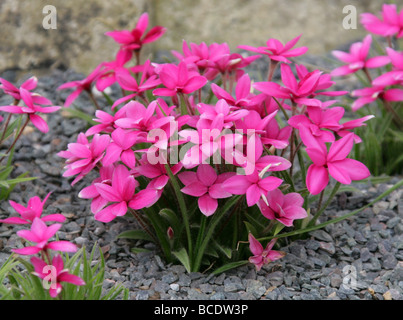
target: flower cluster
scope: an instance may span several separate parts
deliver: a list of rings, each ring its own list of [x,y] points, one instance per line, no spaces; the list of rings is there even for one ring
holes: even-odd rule
[[[105,109],[96,111],[96,123],[58,154],[66,160],[65,177],[75,177],[72,184],[84,178],[89,172],[96,170],[100,175],[79,193],[80,197],[92,200],[91,208],[96,220],[107,222],[131,212],[149,232],[152,226],[167,257],[173,252],[181,252],[183,229],[188,241],[188,258],[176,254],[181,262],[189,260],[190,269],[197,270],[218,220],[225,216],[229,221],[233,217],[229,209],[245,211],[255,234],[248,236],[254,258],[249,259],[258,269],[264,264],[283,255],[270,250],[276,241],[271,241],[265,250],[258,245],[255,236],[270,236],[271,227],[277,223],[285,227],[294,227],[294,220],[307,219],[307,203],[296,187],[294,160],[299,158],[301,170],[305,169],[301,152],[305,151],[312,161],[307,172],[301,171],[304,185],[312,196],[323,192],[329,183],[329,175],[344,185],[371,175],[364,164],[348,157],[354,143],[360,142],[360,138],[354,134],[354,128],[362,126],[371,116],[341,123],[345,108],[333,106],[338,100],[325,100],[321,97],[338,97],[348,92],[328,90],[334,83],[329,75],[317,70],[309,71],[304,65],[295,64],[296,74],[292,71],[290,57],[297,57],[308,51],[307,47],[294,48],[299,40],[299,36],[284,44],[276,39],[269,39],[265,47],[239,46],[259,55],[247,56],[231,52],[227,43],[200,44],[183,42],[182,52],[172,51],[178,62],[158,63],[148,60],[141,64],[140,51],[144,44],[158,39],[166,29],[154,26],[147,34],[148,16],[144,13],[133,30],[107,32],[120,46],[115,61],[102,63],[85,79],[62,85],[60,89],[75,88],[66,101],[67,106],[84,90],[90,93],[93,86],[102,91],[113,84],[119,85],[123,96]],[[245,69],[255,60],[269,58],[270,66],[267,81],[254,83]],[[181,211],[182,217],[169,215],[163,222],[154,212],[168,207],[173,212]],[[271,80],[276,66],[280,66],[282,85]],[[198,240],[193,242],[192,229],[200,226]],[[385,60],[378,59],[363,62],[370,66],[378,65]],[[188,209],[193,201],[201,216]],[[206,217],[216,218],[207,227]],[[128,65],[134,53],[135,66]]]
[[[50,196],[50,192],[43,201],[37,196],[30,198],[26,207],[22,205],[10,200],[10,204],[20,216],[14,216],[1,220],[0,223],[19,225],[29,225],[30,229],[24,229],[17,231],[17,235],[23,239],[31,243],[32,245],[12,250],[15,254],[33,256],[29,259],[34,268],[34,274],[43,280],[44,288],[49,289],[49,293],[52,298],[57,297],[63,289],[61,283],[66,282],[79,286],[86,284],[80,277],[70,273],[64,267],[64,261],[60,254],[52,254],[52,251],[65,252],[77,252],[77,246],[68,241],[50,241],[61,227],[63,222],[65,221],[65,217],[61,214],[55,214],[43,215],[43,210],[45,203]],[[45,224],[48,222],[58,222],[49,225]],[[51,280],[51,284],[45,283],[46,280]],[[39,254],[41,258],[33,255]]]
[[[385,141],[396,141],[395,135],[389,133],[395,131],[398,136],[403,127],[403,117],[401,113],[401,107],[403,99],[403,51],[397,49],[397,42],[403,35],[403,8],[399,13],[395,4],[384,4],[382,7],[381,18],[371,13],[362,13],[361,18],[361,24],[370,33],[360,42],[353,43],[350,47],[349,53],[337,50],[333,51],[333,55],[344,64],[331,72],[332,76],[337,77],[355,74],[365,87],[354,90],[352,94],[354,101],[351,107],[353,111],[357,111],[361,114],[368,114],[371,106],[378,105],[377,114],[379,121],[390,116],[392,124],[385,135]],[[386,149],[399,149],[402,145],[388,146],[383,145],[382,152]],[[390,158],[396,168],[395,156],[385,156],[383,158]],[[375,135],[382,131],[383,127],[377,127]],[[399,160],[401,165],[403,160]],[[376,167],[380,167],[378,162]]]

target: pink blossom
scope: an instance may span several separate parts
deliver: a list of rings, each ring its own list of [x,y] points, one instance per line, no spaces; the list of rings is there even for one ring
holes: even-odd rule
[[[123,107],[122,108],[112,115],[104,111],[100,110],[96,110],[95,114],[96,118],[93,119],[94,121],[100,123],[91,127],[86,131],[85,135],[87,136],[91,136],[95,134],[103,132],[104,133],[111,133],[117,127],[115,123],[118,119],[125,118],[126,116],[126,109],[127,108]]]
[[[378,17],[370,13],[365,13],[361,14],[361,23],[365,29],[372,33],[380,35],[387,37],[390,36],[395,35],[399,38],[403,37],[403,8],[398,14],[397,9],[395,4],[383,4],[382,9],[382,18],[378,18]]]
[[[108,62],[103,62],[102,65],[103,66],[102,71],[99,76],[96,80],[96,88],[100,91],[104,91],[108,87],[115,83],[117,79],[116,78],[116,70],[123,68],[126,63],[131,59],[132,55],[131,51],[123,50],[118,50],[115,60]]]
[[[352,133],[346,135],[342,138],[332,143],[328,153],[325,143],[316,140],[304,126],[300,126],[300,135],[302,140],[307,147],[306,151],[313,163],[308,169],[307,173],[306,182],[307,187],[310,193],[314,195],[319,194],[328,185],[329,179],[329,175],[342,184],[350,184],[354,180],[361,180],[367,178],[370,174],[368,168],[363,164],[356,160],[347,158],[354,144],[354,134]]]
[[[258,205],[261,212],[266,218],[271,220],[275,219],[283,224],[288,227],[292,227],[294,219],[302,219],[307,217],[307,213],[303,207],[304,200],[302,196],[298,193],[289,193],[284,195],[278,188],[268,192],[267,197],[267,204],[263,199],[259,200]]]
[[[157,40],[165,33],[166,29],[160,26],[154,26],[146,33],[147,28],[149,23],[149,18],[148,13],[143,13],[138,20],[135,28],[131,31],[127,30],[106,32],[105,35],[112,37],[115,41],[121,45],[121,50],[133,50],[137,51],[141,50],[142,46],[147,43],[153,42]]]
[[[2,84],[0,87],[5,93],[11,96],[16,100],[21,100],[20,89],[22,88],[28,91],[31,91],[37,87],[37,83],[38,79],[34,76],[28,79],[21,84],[20,88],[18,88],[8,81],[2,78],[0,78],[0,83]],[[41,103],[38,101],[34,101],[34,103]]]
[[[385,65],[390,62],[390,58],[387,56],[379,56],[373,57],[368,59],[367,57],[369,52],[372,41],[372,35],[367,35],[362,42],[356,42],[350,46],[350,52],[348,53],[341,51],[336,50],[332,52],[334,56],[343,62],[348,64],[334,69],[331,73],[332,76],[340,76],[350,74],[356,72],[361,69],[368,68],[377,68]]]
[[[308,49],[307,47],[301,47],[292,49],[296,44],[302,35],[300,35],[288,42],[284,45],[278,40],[273,38],[268,40],[265,47],[258,47],[256,48],[251,46],[243,45],[237,47],[239,48],[255,52],[266,55],[272,60],[287,63],[291,63],[291,61],[286,58],[294,57],[302,55],[306,53]]]
[[[241,119],[249,113],[249,111],[244,109],[237,110],[230,107],[230,106],[225,99],[219,99],[215,106],[213,106],[202,103],[198,104],[198,109],[200,113],[200,119],[206,119],[210,121],[212,126],[216,126],[213,123],[222,122],[224,128],[230,128],[234,125],[234,121]]]
[[[72,92],[70,94],[67,98],[65,102],[65,107],[69,107],[77,98],[83,91],[91,92],[91,89],[92,85],[102,73],[101,72],[103,65],[99,64],[87,77],[81,80],[72,81],[65,83],[58,87],[58,90],[69,89],[74,88],[76,89]]]
[[[9,202],[12,207],[19,213],[21,217],[12,217],[1,220],[0,219],[0,223],[13,224],[31,224],[35,218],[41,218],[42,221],[63,222],[65,221],[65,217],[61,214],[51,214],[41,217],[43,210],[44,205],[51,193],[49,193],[42,202],[38,196],[30,198],[26,207],[11,200]]]
[[[88,199],[93,199],[91,203],[91,212],[96,213],[107,205],[108,201],[101,196],[96,187],[94,183],[101,183],[111,185],[113,173],[116,165],[110,165],[108,166],[102,166],[99,170],[99,177],[93,180],[91,184],[80,191],[78,195],[79,198]]]
[[[292,130],[292,126],[286,126],[280,129],[277,120],[273,117],[267,124],[264,131],[261,136],[261,140],[264,145],[270,145],[278,149],[282,149],[286,148],[289,144],[289,138],[291,134]]]
[[[278,239],[272,239],[267,245],[264,250],[262,244],[251,234],[250,232],[248,238],[249,240],[249,244],[250,250],[254,256],[249,257],[249,262],[255,265],[257,271],[259,271],[262,267],[264,265],[277,260],[285,256],[285,252],[273,250],[272,249]]]
[[[364,122],[369,120],[375,117],[374,115],[368,115],[361,118],[348,121],[341,124],[341,129],[337,130],[337,134],[341,137],[345,137],[344,136],[349,134],[353,131],[349,131],[352,129],[363,126],[367,126]],[[354,143],[358,143],[362,142],[361,138],[353,132],[354,136]]]
[[[19,91],[20,97],[27,106],[18,106],[14,105],[6,106],[1,106],[0,109],[2,111],[19,114],[27,114],[30,120],[35,127],[40,131],[45,133],[49,131],[49,128],[46,122],[42,117],[37,114],[38,112],[43,113],[52,113],[60,109],[60,106],[42,107],[36,104],[37,103],[45,104],[48,105],[52,103],[49,100],[41,96],[31,93],[24,88],[20,87]]]
[[[159,73],[160,79],[165,88],[158,88],[153,91],[153,94],[159,96],[175,96],[179,93],[189,94],[200,89],[207,83],[207,78],[200,76],[198,72],[189,71],[187,66],[185,62],[181,61],[178,66],[173,64],[165,64],[161,66]]]
[[[365,105],[371,103],[379,98],[383,97],[384,93],[384,86],[375,86],[371,87],[367,87],[362,89],[358,89],[353,91],[352,94],[353,97],[357,97],[359,98],[355,100],[352,105],[352,110],[355,111],[361,108]]]
[[[154,88],[161,84],[161,81],[154,75],[148,76],[148,71],[150,68],[150,61],[148,60],[144,63],[142,75],[138,84],[136,80],[132,75],[127,69],[123,68],[117,68],[115,71],[115,76],[117,81],[122,89],[132,92],[132,93],[117,100],[116,100],[112,106],[112,110],[118,105],[127,101],[137,96],[140,96],[146,91]]]
[[[107,135],[103,135],[95,134],[91,142],[90,143],[84,133],[79,133],[76,143],[69,143],[66,151],[60,151],[57,155],[60,157],[67,159],[65,168],[68,169],[63,174],[64,177],[68,177],[76,175],[78,176],[73,180],[72,185],[76,184],[79,181],[93,169],[103,157],[106,149],[110,142],[110,137]]]
[[[77,249],[75,245],[67,241],[57,241],[49,242],[49,241],[61,227],[61,224],[53,224],[48,227],[41,219],[36,217],[33,221],[30,230],[21,230],[17,231],[17,235],[24,239],[33,243],[36,245],[12,250],[12,251],[18,254],[25,255],[30,255],[35,254],[41,251],[45,251],[49,249],[57,251],[70,252],[75,252]]]
[[[344,114],[344,108],[340,107],[335,107],[328,109],[324,110],[320,108],[314,107],[307,107],[308,118],[306,115],[296,115],[292,117],[288,120],[289,125],[297,129],[301,126],[304,126],[310,130],[312,135],[323,142],[331,142],[335,140],[334,134],[331,132],[339,130],[342,127],[339,123]]]
[[[77,286],[85,285],[85,281],[78,276],[68,273],[68,269],[64,269],[64,263],[62,258],[59,254],[53,257],[51,266],[41,259],[33,256],[30,260],[34,268],[33,274],[37,276],[41,279],[48,279],[52,281],[49,288],[49,293],[52,298],[56,297],[61,293],[62,289],[61,282],[65,282],[73,284]]]
[[[229,106],[234,107],[241,109],[250,109],[261,103],[265,99],[264,95],[256,95],[251,93],[251,82],[250,78],[248,74],[244,74],[243,76],[238,79],[235,90],[235,98],[233,98],[231,94],[226,91],[219,86],[213,83],[211,85],[211,89],[214,94],[219,100],[223,99],[227,102]]]
[[[95,187],[101,197],[108,201],[109,205],[95,213],[95,219],[102,222],[109,222],[119,216],[124,216],[126,213],[129,207],[136,210],[151,206],[153,204],[158,200],[157,195],[157,191],[152,189],[144,189],[135,194],[135,189],[139,184],[124,165],[119,165],[114,169],[111,184],[101,183],[94,183]]]
[[[222,184],[227,178],[236,173],[224,173],[219,176],[209,164],[202,164],[198,166],[196,173],[189,171],[178,174],[178,177],[185,186],[185,187],[180,190],[184,193],[198,198],[198,205],[202,213],[207,216],[214,214],[218,206],[218,202],[217,199],[227,198],[232,196],[232,194],[223,189]]]
[[[280,186],[283,180],[274,176],[270,176],[263,178],[258,174],[256,169],[252,174],[246,175],[238,175],[231,177],[224,182],[222,186],[224,190],[232,194],[242,195],[246,194],[247,205],[252,206],[257,203],[262,196],[264,197],[270,191],[275,189]]]
[[[153,180],[150,181],[151,185],[149,186],[158,190],[162,190],[169,181],[169,177],[166,170],[165,165],[161,163],[152,164],[148,162],[147,158],[147,154],[143,154],[138,166],[133,170],[141,175]],[[182,163],[178,163],[170,167],[172,173],[175,175],[180,171],[182,167]]]
[[[112,140],[107,146],[104,158],[102,159],[102,163],[105,167],[115,162],[120,160],[130,168],[134,168],[136,161],[135,157],[134,152],[132,148],[136,142],[137,138],[137,133],[135,132],[126,131],[120,128],[116,128],[111,134]]]

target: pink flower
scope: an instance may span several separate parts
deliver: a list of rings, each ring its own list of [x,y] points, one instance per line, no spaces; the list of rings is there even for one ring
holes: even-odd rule
[[[49,239],[53,237],[60,228],[62,224],[55,224],[48,226],[39,218],[34,218],[30,230],[18,230],[17,235],[24,239],[33,243],[36,245],[13,250],[13,252],[23,255],[30,255],[35,254],[41,251],[45,251],[49,249],[58,251],[69,252],[75,252],[77,249],[75,245],[67,241],[57,241],[49,242]]]
[[[16,100],[21,100],[20,90],[22,88],[28,91],[31,91],[37,87],[37,83],[38,79],[34,76],[28,79],[21,84],[20,89],[15,86],[13,84],[2,78],[0,78],[0,82],[1,84],[0,89],[3,89],[5,93],[11,96]],[[41,102],[35,101],[33,102],[37,103]]]
[[[329,81],[328,76],[324,75],[318,69],[311,72],[307,72],[306,68],[302,68],[301,66],[297,66],[297,73],[299,78],[299,82],[294,75],[290,66],[286,64],[281,64],[281,78],[285,87],[280,86],[278,83],[272,82],[257,82],[254,84],[254,88],[269,96],[272,96],[281,99],[289,99],[297,104],[318,107],[322,107],[323,103],[319,100],[315,98],[318,95],[334,96],[346,94],[348,91],[318,91],[329,87],[334,83]]]
[[[390,58],[387,56],[379,56],[371,58],[367,58],[370,48],[372,41],[372,35],[367,35],[362,42],[357,42],[351,45],[349,54],[345,52],[336,50],[332,52],[334,56],[343,62],[348,64],[334,69],[331,73],[332,76],[340,76],[350,74],[356,72],[361,69],[368,68],[377,68],[385,65],[390,62]]]
[[[352,110],[355,111],[361,108],[365,105],[370,103],[378,99],[379,98],[383,97],[384,93],[384,86],[372,86],[374,87],[369,87],[361,89],[354,90],[352,93],[353,98],[354,97],[358,97],[359,98],[355,100],[352,105]]]
[[[328,152],[325,144],[315,139],[304,126],[300,126],[300,135],[302,140],[307,147],[306,151],[313,163],[308,169],[307,173],[306,182],[307,187],[310,193],[314,195],[319,194],[328,185],[329,179],[329,174],[340,183],[345,184],[350,184],[354,180],[361,180],[367,178],[370,174],[368,168],[363,164],[356,160],[346,158],[352,149],[354,142],[354,134],[352,133],[346,135],[342,138],[332,143]]]
[[[116,127],[115,122],[116,120],[127,117],[126,116],[126,109],[127,108],[123,107],[120,109],[113,115],[110,114],[101,110],[97,110],[95,113],[96,118],[92,120],[99,123],[91,127],[86,131],[85,135],[88,136],[103,132],[105,133],[109,133],[113,132]]]
[[[65,107],[69,107],[77,98],[83,91],[91,92],[91,89],[92,85],[98,78],[102,73],[103,64],[99,64],[87,77],[82,80],[72,81],[63,84],[56,89],[59,90],[75,88],[75,89],[67,98],[65,102]]]
[[[116,78],[116,70],[123,68],[126,63],[131,59],[132,55],[131,51],[123,50],[119,50],[114,61],[106,62],[102,63],[103,69],[99,76],[96,80],[96,88],[100,91],[104,91],[108,87],[115,83],[117,79]]]
[[[128,70],[124,68],[117,68],[115,71],[115,76],[117,81],[122,89],[133,92],[133,93],[116,100],[112,106],[112,110],[118,105],[127,101],[137,96],[141,96],[145,91],[152,89],[158,86],[161,82],[156,75],[152,75],[148,77],[148,72],[150,68],[150,61],[148,60],[144,63],[142,75],[138,84],[136,80]]]
[[[246,194],[247,205],[252,206],[257,203],[262,196],[264,197],[270,191],[275,189],[280,186],[283,180],[274,176],[270,176],[263,178],[258,174],[256,169],[252,174],[246,175],[238,175],[231,177],[224,182],[222,186],[224,190],[230,193],[239,195]]]
[[[138,20],[135,28],[131,31],[127,30],[106,32],[105,35],[112,37],[115,41],[121,45],[121,50],[133,50],[137,51],[141,50],[142,46],[147,43],[153,42],[157,40],[165,33],[166,29],[160,26],[156,26],[152,28],[146,33],[147,28],[149,23],[149,18],[148,13],[143,13]]]
[[[137,138],[136,132],[132,132],[126,131],[120,128],[116,128],[111,134],[112,140],[107,147],[104,158],[102,159],[102,163],[105,167],[115,162],[120,160],[130,168],[134,168],[136,161],[135,157],[134,152],[132,148],[136,142]]]
[[[263,134],[261,136],[261,140],[264,145],[271,145],[277,149],[282,149],[286,148],[289,144],[289,138],[291,134],[292,130],[292,126],[286,126],[280,129],[277,120],[273,117],[267,124]]]
[[[263,265],[264,265],[277,260],[285,256],[285,252],[273,250],[272,249],[277,240],[277,239],[271,240],[267,245],[264,250],[261,243],[257,240],[255,238],[251,233],[248,234],[250,251],[252,252],[253,256],[249,258],[249,262],[255,265],[257,271],[259,271]]]
[[[254,107],[259,104],[266,98],[262,95],[255,95],[251,93],[251,81],[248,74],[241,76],[237,82],[235,90],[235,98],[233,98],[231,94],[226,91],[219,86],[213,83],[211,85],[211,89],[215,96],[219,99],[223,99],[227,102],[229,106],[234,107],[241,109],[249,109]]]
[[[239,48],[255,52],[269,56],[273,60],[288,63],[292,62],[286,58],[294,57],[302,55],[306,53],[308,49],[307,47],[301,47],[292,49],[296,44],[302,35],[300,35],[288,42],[284,45],[278,40],[273,38],[268,40],[265,47],[258,47],[256,48],[251,46],[243,45],[237,47]]]
[[[91,142],[90,143],[84,133],[80,133],[77,138],[77,142],[68,144],[68,149],[65,151],[60,151],[57,155],[60,157],[67,159],[65,168],[68,169],[63,174],[64,177],[68,177],[76,175],[78,176],[73,180],[72,185],[76,184],[79,181],[92,170],[103,157],[106,149],[110,142],[110,137],[107,135],[103,135],[95,134]]]
[[[159,72],[160,79],[165,88],[158,88],[153,91],[153,94],[159,96],[175,96],[179,93],[189,94],[200,89],[207,83],[207,78],[200,76],[198,72],[188,71],[188,67],[184,61],[181,61],[178,66],[173,64],[165,64],[161,66],[161,70]]]
[[[308,107],[307,111],[309,118],[305,115],[296,115],[292,117],[288,120],[289,125],[297,129],[301,126],[304,126],[310,130],[312,135],[316,138],[324,142],[331,142],[335,140],[334,134],[331,132],[339,130],[342,127],[339,123],[344,114],[344,108],[340,107],[335,107],[328,109],[324,110],[320,108],[314,107]]]
[[[34,267],[34,271],[33,274],[37,276],[41,279],[48,279],[52,281],[49,288],[49,293],[52,298],[56,297],[61,293],[62,289],[61,282],[67,282],[79,286],[85,285],[85,282],[79,277],[73,274],[70,274],[67,269],[64,269],[64,264],[63,260],[59,254],[53,257],[51,266],[44,261],[36,257],[32,257],[30,261]]]
[[[198,205],[202,213],[207,216],[214,214],[218,206],[218,202],[217,199],[227,198],[232,196],[230,193],[223,189],[222,184],[232,173],[224,173],[219,176],[209,164],[202,164],[198,166],[196,173],[189,171],[178,174],[178,177],[185,186],[185,187],[180,190],[184,193],[198,198]]]
[[[101,196],[96,187],[94,183],[101,183],[111,185],[113,173],[115,168],[114,164],[108,166],[102,166],[99,170],[99,177],[94,180],[91,185],[84,188],[79,192],[78,197],[85,199],[93,199],[91,203],[91,212],[96,213],[102,209],[107,205],[108,201]]]
[[[53,214],[47,215],[41,218],[41,217],[44,205],[46,201],[49,197],[51,193],[48,194],[42,202],[39,197],[35,196],[29,199],[27,207],[26,207],[11,200],[9,202],[12,207],[19,213],[21,217],[13,217],[7,218],[3,220],[0,220],[0,223],[13,224],[31,224],[35,218],[40,218],[42,221],[63,222],[65,221],[65,217],[61,214]]]
[[[391,36],[396,34],[397,38],[403,37],[403,8],[398,14],[397,9],[395,4],[383,4],[382,9],[382,19],[370,13],[365,13],[361,14],[361,23],[369,32],[387,37]]]
[[[148,162],[147,158],[147,154],[143,154],[142,158],[139,162],[141,163],[133,170],[141,175],[150,179],[152,179],[149,184],[149,186],[158,190],[162,190],[169,181],[169,177],[166,171],[165,165],[160,163],[152,164]],[[172,173],[175,175],[180,171],[182,167],[182,163],[179,163],[172,166],[171,169]]]
[[[2,111],[19,114],[27,114],[30,120],[35,127],[42,132],[47,133],[49,128],[46,122],[42,117],[37,114],[38,112],[45,113],[51,113],[56,111],[60,109],[60,106],[42,107],[36,104],[37,103],[48,105],[52,103],[49,100],[41,96],[34,94],[30,93],[27,89],[20,87],[19,91],[20,97],[26,105],[21,107],[15,105],[5,106],[1,106],[0,109]]]
[[[249,111],[244,109],[236,110],[230,110],[232,109],[225,99],[219,99],[215,106],[213,106],[202,103],[198,104],[198,109],[200,113],[200,119],[206,119],[210,121],[213,127],[216,122],[222,122],[224,128],[230,128],[233,126],[233,122],[242,118],[247,115]]]
[[[267,203],[261,199],[258,203],[258,206],[262,213],[266,218],[271,220],[275,219],[283,224],[288,227],[292,227],[294,219],[302,219],[307,217],[307,213],[304,208],[302,208],[304,201],[303,197],[298,193],[289,193],[284,195],[279,189],[275,189],[267,193]]]
[[[341,123],[341,127],[338,131],[337,129],[337,133],[340,137],[344,137],[352,132],[348,130],[367,125],[364,122],[371,119],[375,117],[374,115],[368,115],[361,118],[348,121],[342,124]],[[354,135],[354,143],[358,143],[362,142],[361,138],[357,135],[353,133]]]
[[[129,207],[136,210],[148,207],[155,203],[157,199],[157,191],[152,189],[144,189],[135,194],[135,189],[139,184],[135,179],[124,165],[119,165],[114,169],[111,184],[101,183],[94,183],[96,189],[101,197],[108,201],[110,204],[101,210],[95,213],[95,219],[102,222],[109,222],[116,218],[116,217],[125,215]]]

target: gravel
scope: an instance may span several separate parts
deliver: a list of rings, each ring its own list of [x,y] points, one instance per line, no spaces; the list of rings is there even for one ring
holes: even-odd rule
[[[403,300],[403,189],[397,190],[373,206],[348,219],[310,233],[306,239],[297,240],[279,249],[287,253],[284,258],[266,265],[258,273],[251,264],[213,276],[207,273],[187,273],[182,265],[165,264],[153,244],[117,239],[117,234],[137,227],[131,219],[119,218],[108,224],[95,221],[90,209],[90,201],[79,199],[76,194],[94,177],[88,177],[73,187],[69,184],[71,180],[60,176],[65,162],[55,154],[66,149],[67,144],[75,140],[78,133],[86,129],[86,124],[79,119],[68,118],[64,111],[48,115],[50,132],[44,135],[36,130],[30,130],[17,145],[15,160],[17,168],[13,174],[17,175],[28,171],[39,179],[16,186],[9,199],[22,203],[34,195],[44,198],[48,192],[53,191],[45,209],[46,213],[63,213],[67,220],[58,234],[60,239],[72,241],[80,247],[85,245],[89,251],[96,242],[102,249],[106,257],[105,291],[117,283],[122,283],[130,292],[130,299],[137,300],[159,299],[164,300],[336,300]],[[369,202],[402,178],[394,176],[389,182],[380,184],[353,184],[357,191],[344,193],[338,196],[321,218],[320,222],[340,216]],[[57,86],[65,82],[82,78],[80,74],[70,71],[54,70],[51,74],[40,77],[38,91],[60,106],[68,94],[64,91],[56,91]],[[22,227],[1,224],[0,229],[0,265],[4,263],[13,248],[22,247],[21,239],[14,233]],[[83,93],[76,102],[89,115],[95,111]],[[12,211],[7,201],[0,203],[0,218],[7,218]],[[145,248],[151,251],[134,254],[129,249],[134,245]],[[0,95],[0,105],[9,103],[6,97]],[[8,77],[16,76],[9,72]]]

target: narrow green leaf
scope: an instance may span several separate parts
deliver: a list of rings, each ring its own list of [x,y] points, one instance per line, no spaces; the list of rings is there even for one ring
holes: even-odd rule
[[[124,239],[143,240],[154,242],[154,240],[148,233],[143,230],[131,230],[123,232],[117,236],[117,238]]]
[[[187,271],[189,273],[191,272],[191,268],[190,261],[188,253],[185,248],[183,248],[178,251],[172,252],[173,255],[180,261]]]
[[[240,260],[242,261],[233,262],[226,264],[218,268],[212,272],[213,275],[217,275],[228,270],[240,267],[241,266],[245,265],[249,263],[249,261],[245,260]]]

